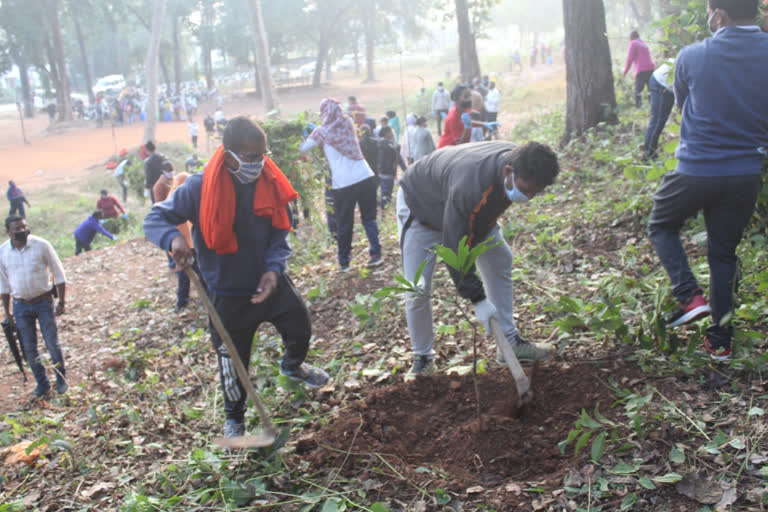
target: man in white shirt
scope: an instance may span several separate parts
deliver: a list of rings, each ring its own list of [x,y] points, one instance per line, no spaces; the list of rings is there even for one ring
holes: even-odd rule
[[[451,101],[450,94],[444,87],[443,82],[438,82],[437,88],[433,94],[432,101],[432,110],[433,114],[436,118],[438,137],[442,135],[442,125],[444,117],[447,116],[451,106]]]
[[[64,271],[60,260],[50,243],[41,238],[31,235],[25,219],[16,215],[6,218],[5,225],[10,239],[0,246],[0,293],[6,318],[11,323],[18,327],[23,351],[37,382],[37,386],[34,392],[35,397],[43,397],[50,389],[50,384],[37,349],[37,336],[35,322],[39,322],[42,335],[51,358],[56,376],[56,389],[59,394],[65,393],[68,387],[65,377],[64,359],[58,339],[53,304],[54,290],[50,284],[49,271],[53,276],[56,290],[59,300],[55,310],[55,316],[65,313],[65,296],[66,288]],[[10,300],[13,296],[13,315],[10,309]]]
[[[497,122],[498,113],[500,108],[500,92],[496,87],[495,82],[491,81],[489,84],[488,92],[485,98],[484,106],[485,108],[485,122]]]

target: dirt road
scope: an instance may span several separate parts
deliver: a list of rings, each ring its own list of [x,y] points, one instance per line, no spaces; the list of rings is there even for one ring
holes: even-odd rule
[[[4,163],[0,170],[0,185],[14,179],[25,191],[52,184],[72,182],[84,176],[88,169],[102,165],[117,148],[138,146],[142,141],[144,126],[140,123],[115,128],[114,135],[111,126],[96,128],[93,122],[72,123],[65,128],[57,127],[50,129],[47,115],[43,114],[24,121],[29,144],[24,145],[16,112],[2,112],[0,116],[0,160]],[[387,109],[402,110],[399,72],[381,73],[376,83],[361,83],[360,78],[351,77],[335,80],[333,84],[316,89],[307,88],[281,92],[279,98],[283,116],[292,116],[306,110],[315,111],[324,97],[334,97],[342,101],[349,95],[356,95],[360,101],[369,106],[372,115],[376,117]],[[242,96],[226,99],[224,108],[227,116],[243,114],[260,117],[264,114],[260,99]],[[157,140],[168,142],[188,140],[187,124],[183,122],[158,123]],[[514,79],[516,85],[535,82],[543,78],[563,71],[561,66],[549,67],[541,66]],[[408,95],[422,86],[421,78],[408,70],[403,77],[403,87]],[[214,108],[212,102],[201,104],[199,119]],[[431,72],[436,82],[442,70],[436,69]],[[421,73],[430,84],[432,79],[429,74]]]

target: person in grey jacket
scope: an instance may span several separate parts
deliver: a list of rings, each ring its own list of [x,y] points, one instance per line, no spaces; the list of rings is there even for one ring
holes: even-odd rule
[[[478,320],[489,330],[491,317],[495,317],[519,359],[529,361],[546,359],[551,353],[551,346],[531,342],[521,337],[513,318],[512,252],[504,240],[497,220],[512,203],[527,202],[554,182],[559,172],[558,156],[547,146],[533,141],[521,146],[505,141],[493,141],[457,146],[449,146],[434,152],[411,165],[403,177],[397,199],[398,224],[405,277],[412,282],[422,262],[427,261],[423,271],[423,294],[409,294],[406,300],[406,317],[415,361],[407,377],[430,375],[435,371],[433,322],[430,296],[432,276],[436,260],[432,248],[437,243],[456,251],[462,238],[466,236],[468,246],[473,247],[489,239],[496,245],[477,259],[478,277],[473,266],[465,275],[448,268],[460,296],[472,302]],[[503,361],[497,349],[497,360]]]

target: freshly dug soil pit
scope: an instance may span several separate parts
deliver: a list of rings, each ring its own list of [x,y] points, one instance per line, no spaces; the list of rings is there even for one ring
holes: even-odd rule
[[[513,416],[513,406],[517,401],[517,392],[509,370],[499,368],[479,376],[482,420],[478,425],[475,413],[475,397],[472,376],[438,375],[408,383],[400,382],[373,390],[364,399],[353,403],[311,439],[299,442],[298,451],[309,456],[316,468],[328,470],[341,467],[341,474],[358,477],[373,465],[381,466],[380,455],[400,473],[421,481],[428,475],[432,480],[437,471],[430,471],[432,476],[413,471],[421,465],[446,472],[444,487],[460,490],[472,485],[494,486],[505,480],[559,482],[573,457],[572,446],[561,456],[556,444],[565,439],[582,409],[592,412],[598,402],[602,414],[610,419],[620,413],[610,408],[616,397],[606,385],[609,375],[626,376],[640,373],[638,369],[624,367],[600,368],[588,363],[565,366],[542,366],[537,369],[533,384],[534,398],[519,418]]]

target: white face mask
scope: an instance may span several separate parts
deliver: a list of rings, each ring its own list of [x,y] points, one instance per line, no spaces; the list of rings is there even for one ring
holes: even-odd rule
[[[239,181],[244,184],[250,183],[257,180],[262,172],[264,163],[263,161],[253,162],[244,162],[233,152],[229,150],[229,154],[238,162],[238,167],[235,171],[228,168],[229,172]]]
[[[513,173],[512,178],[513,187],[511,191],[507,186],[505,178],[505,184],[504,188],[508,198],[511,202],[516,203],[524,203],[530,201],[530,198],[518,189],[515,183]]]

